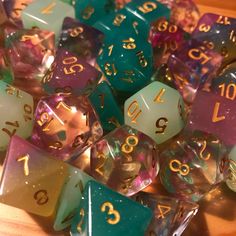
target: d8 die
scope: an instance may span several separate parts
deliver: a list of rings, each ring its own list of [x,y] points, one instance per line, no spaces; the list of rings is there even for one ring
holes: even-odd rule
[[[141,192],[134,196],[134,199],[142,204],[151,208],[154,213],[154,215],[145,235],[148,236],[156,236],[160,235],[165,236],[171,235],[180,236],[188,225],[198,210],[198,204],[189,201],[185,201],[174,198],[142,192]]]
[[[0,96],[1,116],[0,123],[1,131],[0,148],[1,152],[5,150],[11,137],[15,134],[23,138],[28,138],[31,134],[33,127],[33,116],[34,108],[33,97],[27,93],[24,92],[0,80]],[[10,107],[10,112],[8,111]]]
[[[156,176],[159,170],[158,155],[156,145],[154,141],[144,134],[128,126],[122,126],[107,135],[93,146],[91,152],[91,169],[93,177],[117,191],[128,196],[132,195],[149,185]]]
[[[225,16],[209,13],[204,15],[199,21],[197,26],[193,33],[194,38],[203,42],[219,53],[223,56],[223,67],[235,60],[236,46],[235,42],[236,40],[236,34],[235,30],[236,26],[236,18],[230,18]]]
[[[170,56],[168,61],[168,65],[175,79],[176,86],[186,102],[191,104],[194,100],[197,91],[201,89],[206,81],[209,80],[215,76],[222,63],[222,56],[216,52],[210,49],[202,43],[194,40],[190,40],[182,44],[180,48]]]
[[[32,137],[32,141],[38,146],[44,149],[62,159],[68,159],[73,152],[80,152],[102,136],[102,129],[96,115],[87,98],[84,96],[75,97],[66,95],[58,94],[41,99],[38,104],[35,115],[35,123]]]
[[[153,82],[135,94],[126,101],[124,106],[125,118],[125,124],[129,125],[134,128],[144,133],[150,137],[154,140],[159,144],[164,142],[179,133],[184,126],[184,106],[182,98],[178,91],[160,82]]]
[[[44,88],[46,92],[51,93],[63,93],[77,95],[84,94],[88,94],[92,92],[96,86],[101,76],[101,73],[85,61],[74,54],[69,52],[62,49],[58,49],[55,59],[51,67],[42,79],[42,83]]]
[[[198,131],[192,132],[185,130],[182,136],[176,138],[166,150],[161,153],[160,162],[161,162],[160,171],[160,178],[162,183],[167,190],[179,198],[194,201],[198,201],[206,194],[217,186],[221,182],[225,179],[227,172],[227,157],[226,148],[220,140],[212,135]]]
[[[74,9],[73,7],[59,0],[46,0],[42,1],[38,0],[35,0],[25,8],[22,12],[22,19],[24,27],[24,28],[28,28],[37,27],[42,29],[49,30],[54,32],[56,36],[57,39],[60,33],[61,27],[63,21],[66,16],[73,17],[75,16]]]
[[[152,214],[150,209],[121,195],[94,181],[90,181],[87,185],[83,195],[83,199],[75,217],[72,223],[71,231],[71,235],[74,236],[84,235],[97,236],[107,235],[108,236],[117,236],[121,235],[132,236],[143,236],[146,229],[151,219]],[[135,227],[130,227],[132,225]]]

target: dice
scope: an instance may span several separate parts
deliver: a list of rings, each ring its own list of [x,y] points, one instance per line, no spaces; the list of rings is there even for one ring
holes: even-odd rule
[[[97,84],[101,76],[101,73],[89,64],[83,59],[79,58],[78,56],[63,49],[58,49],[56,56],[53,63],[50,68],[45,75],[42,80],[42,84],[46,92],[50,94],[57,93],[74,94],[72,95],[78,96],[82,94],[89,94],[93,91]]]
[[[116,236],[121,235],[132,236],[134,235],[139,236],[143,235],[152,217],[152,213],[150,209],[121,195],[94,181],[89,181],[84,192],[82,201],[75,217],[72,223],[71,231],[71,235],[75,236],[82,235],[101,236],[99,235]],[[130,227],[132,225],[135,227]]]
[[[236,46],[235,42],[236,38],[235,28],[236,26],[236,18],[230,18],[226,16],[219,15],[211,13],[208,13],[203,15],[199,21],[197,26],[193,33],[193,37],[198,40],[202,41],[206,45],[207,45],[223,56],[223,66],[227,66],[230,62],[231,63],[235,60]]]
[[[134,128],[144,133],[153,139],[157,143],[159,144],[164,142],[171,138],[180,132],[184,126],[185,122],[185,114],[183,101],[181,96],[178,91],[160,82],[155,81],[150,84],[142,89],[127,100],[126,99],[124,107],[125,119],[125,124],[129,125]]]
[[[74,8],[71,6],[59,0],[43,0],[45,1],[36,0],[29,4],[22,12],[22,19],[24,27],[25,28],[29,28],[36,27],[47,30],[52,31],[55,33],[56,38],[58,38],[60,33],[61,27],[63,21],[66,16],[70,17],[74,17],[75,15]]]
[[[206,194],[213,189],[226,178],[227,174],[228,162],[227,151],[225,146],[221,140],[210,134],[199,131],[192,132],[187,129],[169,145],[168,149],[164,150],[160,155],[160,178],[163,185],[167,190],[169,192],[182,199],[193,201],[199,201]]]
[[[3,151],[5,150],[8,144],[11,137],[15,134],[23,138],[29,138],[32,132],[33,126],[33,116],[34,108],[33,97],[27,93],[20,90],[0,80],[0,90],[1,116],[0,123],[1,131],[0,150]],[[9,107],[11,107],[11,112],[9,112]]]
[[[76,54],[81,58],[85,60],[85,61],[93,66],[94,66],[97,57],[100,50],[101,49],[104,37],[103,33],[96,29],[92,27],[82,23],[70,17],[66,17],[63,22],[62,29],[60,37],[60,39],[58,47],[60,48],[64,48]]]
[[[222,56],[216,52],[210,49],[202,43],[194,40],[189,40],[182,44],[181,47],[170,56],[167,63],[174,78],[176,86],[183,97],[184,101],[187,103],[192,104],[195,98],[197,91],[203,89],[206,81],[211,80],[216,74],[221,66],[222,60]]]
[[[72,154],[81,152],[101,137],[103,132],[99,121],[96,114],[90,104],[86,96],[80,96],[76,97],[71,95],[61,94],[58,94],[45,97],[39,101],[35,114],[35,122],[32,137],[31,139],[33,143],[58,157],[59,159],[68,160]]]
[[[133,197],[133,199],[142,204],[152,209],[154,215],[145,235],[161,235],[165,236],[172,235],[181,235],[190,222],[193,217],[197,214],[199,206],[198,204],[188,201],[178,200],[180,199],[164,196],[158,195],[142,192],[140,192]]]
[[[156,176],[159,170],[158,151],[155,142],[150,138],[144,134],[128,126],[124,125],[111,132],[102,139],[92,146],[91,153],[91,168],[92,176],[99,181],[105,184],[111,188],[125,195],[129,196],[134,194],[149,185]]]
[[[229,175],[226,180],[226,183],[229,188],[233,191],[236,192],[236,147],[234,146],[230,152],[229,155]]]
[[[4,49],[0,49],[0,80],[5,82],[9,84],[12,84],[14,76],[13,77],[13,72],[11,66],[8,61],[7,58],[7,57],[6,53]]]
[[[124,116],[120,108],[114,95],[113,94],[112,89],[106,81],[104,81],[100,83],[92,93],[89,98],[91,103],[96,111],[100,119],[104,132],[108,132],[113,130],[118,127],[124,124]]]

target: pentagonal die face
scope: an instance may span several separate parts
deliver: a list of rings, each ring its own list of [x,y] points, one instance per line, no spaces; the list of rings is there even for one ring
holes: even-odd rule
[[[91,160],[91,168],[93,177],[113,189],[125,195],[132,195],[149,185],[156,176],[158,172],[159,168],[158,156],[155,142],[144,134],[128,126],[124,125],[110,133],[92,147]]]
[[[125,124],[129,125],[134,128],[144,133],[150,137],[154,140],[159,144],[164,142],[180,132],[184,126],[184,106],[182,98],[178,91],[160,82],[153,82],[138,92],[128,99],[125,103]]]

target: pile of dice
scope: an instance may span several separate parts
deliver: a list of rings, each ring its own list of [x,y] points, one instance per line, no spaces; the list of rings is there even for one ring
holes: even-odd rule
[[[4,203],[44,217],[54,216],[54,230],[62,230],[70,226],[71,235],[117,235],[136,236],[147,235],[154,236],[181,235],[192,218],[198,212],[198,202],[224,180],[230,189],[236,191],[236,108],[234,101],[236,96],[236,19],[214,14],[205,14],[201,18],[197,7],[191,0],[137,0],[129,1],[107,0],[1,0],[0,5],[0,83],[1,131],[0,148],[2,152],[6,151],[2,176],[0,184],[0,201]],[[172,196],[163,196],[142,192],[156,179],[160,179],[161,183]]]

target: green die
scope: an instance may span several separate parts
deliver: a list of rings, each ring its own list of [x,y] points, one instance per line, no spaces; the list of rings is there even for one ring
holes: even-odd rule
[[[61,230],[67,227],[71,224],[73,218],[76,213],[77,208],[79,207],[82,196],[83,191],[88,181],[92,179],[92,178],[81,170],[77,168],[70,166],[69,169],[69,174],[68,174],[66,182],[61,193],[61,194],[57,210],[56,217],[54,223],[54,229],[57,230]]]
[[[177,134],[183,129],[185,122],[184,105],[183,100],[181,96],[178,91],[160,82],[153,82],[135,94],[126,101],[124,106],[125,120],[125,124],[130,126],[144,133],[153,139],[158,144],[162,143],[168,140]]]
[[[122,235],[129,236],[143,236],[148,225],[152,217],[152,213],[150,209],[141,205],[122,195],[118,193],[113,191],[105,186],[94,181],[91,181],[87,184],[80,207],[72,223],[71,234],[73,236],[85,235],[94,236],[118,236]]]
[[[39,28],[47,30],[52,31],[55,33],[57,39],[59,37],[62,24],[65,17],[75,17],[74,8],[68,4],[63,2],[59,0],[35,0],[25,8],[22,12],[22,19],[24,27],[25,28],[39,27]]]

